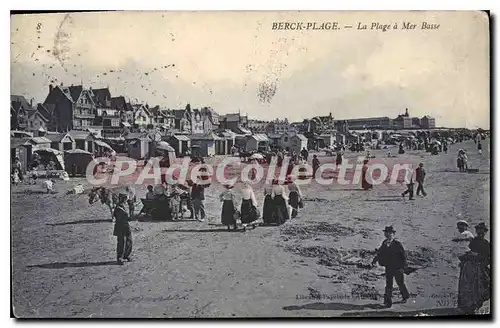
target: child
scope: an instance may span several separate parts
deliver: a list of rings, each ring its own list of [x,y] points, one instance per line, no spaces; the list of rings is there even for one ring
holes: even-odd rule
[[[54,180],[50,179],[50,180],[48,179],[46,180],[45,180],[43,184],[46,189],[47,193],[51,193],[53,192]]]

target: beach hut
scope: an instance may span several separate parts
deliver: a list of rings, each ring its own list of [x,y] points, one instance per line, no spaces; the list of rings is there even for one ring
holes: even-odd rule
[[[189,151],[191,150],[191,141],[188,135],[174,135],[169,137],[166,141],[175,149],[176,156],[178,157],[185,154]]]
[[[18,157],[21,163],[23,173],[25,173],[29,163],[31,162],[32,152],[32,145],[28,142],[29,138],[11,138],[11,161],[13,162],[16,157]]]
[[[151,140],[149,138],[145,137],[137,137],[133,139],[128,139],[127,144],[127,149],[128,157],[135,159],[143,159],[149,156],[150,148],[150,144]]]
[[[49,148],[41,148],[43,149],[38,149],[33,152],[39,154],[41,167],[42,171],[50,162],[53,162],[55,166],[54,169],[57,170],[65,170],[63,152],[60,151],[55,149]]]
[[[270,142],[268,137],[264,134],[256,134],[249,136],[247,140],[246,149],[248,151],[267,151],[269,148]]]
[[[195,157],[203,157],[212,156],[216,154],[216,141],[222,140],[222,138],[212,133],[205,134],[196,134],[191,136],[191,146],[192,150],[191,154]]]
[[[170,164],[174,163],[176,158],[175,151],[175,149],[168,144],[168,143],[164,141],[161,141],[156,144],[156,154],[154,155],[158,155],[163,157],[163,159],[160,163],[162,167],[165,166],[170,166]]]
[[[70,176],[81,175],[85,175],[88,165],[93,161],[93,157],[91,153],[80,149],[69,150],[64,152],[64,162],[66,170]]]
[[[65,151],[73,149],[73,145],[75,141],[68,133],[56,133],[50,132],[43,136],[51,141],[50,146],[50,148],[55,149],[62,151]]]

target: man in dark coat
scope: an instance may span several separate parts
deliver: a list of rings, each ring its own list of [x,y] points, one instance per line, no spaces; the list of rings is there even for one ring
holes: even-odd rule
[[[425,169],[422,167],[424,166],[423,163],[420,163],[418,168],[416,170],[416,180],[418,184],[416,192],[417,195],[421,194],[419,193],[421,192],[424,197],[427,195],[424,189],[424,181],[426,174]]]
[[[125,206],[128,198],[126,194],[120,193],[118,197],[118,203],[114,210],[115,223],[114,228],[113,235],[117,237],[117,262],[119,265],[123,265],[123,260],[131,261],[130,255],[132,251],[132,237],[129,222],[130,219],[129,214]]]
[[[386,285],[384,299],[384,304],[388,307],[392,307],[392,302],[393,280],[395,279],[401,293],[403,302],[405,302],[410,296],[404,282],[404,269],[407,267],[405,250],[400,242],[394,239],[395,231],[392,226],[387,226],[384,231],[384,234],[386,238],[378,250],[376,257],[372,260],[372,265],[376,265],[377,261],[380,265],[385,267]]]
[[[308,152],[306,148],[305,147],[301,150],[301,154],[302,158],[306,161],[308,160]]]

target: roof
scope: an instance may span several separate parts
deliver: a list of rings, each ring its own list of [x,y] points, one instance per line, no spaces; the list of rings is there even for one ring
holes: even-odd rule
[[[185,114],[186,111],[183,109],[179,110],[173,110],[173,114],[175,117],[175,119],[179,120],[183,118]]]
[[[87,151],[79,149],[71,149],[73,150],[69,150],[65,151],[65,153],[70,154],[87,154],[91,155],[91,153]]]
[[[237,129],[240,134],[249,135],[253,134],[252,133],[251,131],[245,128],[239,127]]]
[[[249,137],[252,138],[259,142],[264,141],[269,141],[269,138],[264,134],[256,134]]]
[[[128,109],[126,101],[124,97],[122,96],[117,96],[119,97],[114,97],[110,98],[111,100],[111,108],[119,110],[127,111]]]
[[[226,130],[221,132],[220,131],[220,135],[225,138],[235,138],[237,134],[230,130]]]
[[[133,133],[128,133],[125,137],[126,140],[139,139],[147,138],[145,133],[137,132],[131,132]]]
[[[74,140],[79,139],[86,139],[89,135],[92,136],[91,132],[85,131],[71,130],[73,131],[69,131],[68,133]]]
[[[349,123],[360,122],[370,120],[388,120],[391,118],[387,117],[371,117],[367,118],[365,118],[351,119],[344,120],[347,121]],[[338,120],[341,121],[345,121],[343,120]]]
[[[17,112],[20,108],[27,109],[31,108],[31,106],[24,96],[20,95],[11,95],[11,104]]]
[[[21,146],[28,145],[29,145],[28,142],[30,139],[28,138],[11,138],[11,149],[13,148],[17,148]]]
[[[296,134],[295,137],[297,137],[301,140],[303,141],[307,141],[308,139],[302,134]]]
[[[73,100],[73,102],[76,102],[80,96],[83,90],[83,86],[79,85],[81,86],[72,86],[68,87],[71,97]]]
[[[126,111],[133,111],[133,107],[128,101],[126,104]]]
[[[240,114],[226,114],[225,117],[225,121],[228,122],[239,122],[240,120]]]
[[[131,127],[130,123],[126,122],[121,122],[121,124],[125,127]]]
[[[171,152],[175,152],[175,149],[168,144],[168,143],[164,141],[160,141],[157,145],[157,149],[164,150]]]
[[[67,136],[73,140],[73,139],[69,134],[65,133],[51,133],[49,132],[44,136],[52,142],[60,142]]]
[[[29,141],[34,142],[36,144],[51,143],[51,140],[47,139],[49,138],[43,137],[34,137],[30,139],[29,140]]]
[[[281,135],[279,134],[269,134],[266,136],[270,139],[280,139],[281,137]]]
[[[111,146],[104,142],[100,140],[96,140],[95,143],[96,145],[107,148],[113,150]]]
[[[221,140],[222,138],[218,136],[211,132],[210,133],[198,134],[191,135],[191,139],[194,140]]]
[[[48,120],[50,119],[51,115],[51,111],[42,104],[38,104],[37,106],[37,110],[41,116]]]
[[[51,153],[56,155],[63,154],[63,152],[56,149],[48,148],[44,148],[36,150],[33,152],[46,152]]]
[[[93,89],[91,90],[93,94],[93,98],[96,105],[103,107],[108,107],[105,101],[111,99],[111,95],[109,89],[110,88],[102,88],[100,89]]]
[[[174,135],[170,137],[173,138],[174,138],[180,141],[188,141],[191,139],[186,135]]]

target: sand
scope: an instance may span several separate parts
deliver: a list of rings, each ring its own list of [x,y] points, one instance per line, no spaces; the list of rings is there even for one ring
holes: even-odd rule
[[[404,186],[379,185],[370,191],[361,191],[359,186],[344,186],[340,185],[303,187],[305,208],[300,211],[299,216],[280,227],[261,227],[243,232],[227,232],[220,224],[219,184],[212,185],[206,194],[207,221],[153,222],[149,220],[132,223],[134,240],[133,261],[122,266],[114,265],[116,244],[108,208],[98,203],[89,206],[87,195],[65,195],[77,180],[58,182],[56,186],[57,193],[49,195],[37,192],[42,186],[30,187],[33,192],[27,193],[27,186],[12,187],[11,207],[13,307],[15,315],[24,318],[78,318],[251,317],[451,315],[455,313],[459,260],[450,255],[457,218],[466,219],[472,226],[482,221],[490,224],[490,161],[489,142],[484,142],[483,155],[478,155],[473,141],[460,144],[451,145],[448,153],[435,156],[419,151],[413,151],[393,159],[385,158],[385,151],[371,151],[375,158],[387,162],[402,160],[425,163],[427,171],[426,187],[427,197],[417,197],[414,201],[403,200],[401,196]],[[383,227],[393,223],[398,238],[407,250],[409,264],[418,270],[404,278],[412,297],[406,304],[399,304],[400,295],[395,284],[392,309],[381,309],[385,283],[383,267],[367,268],[383,239]],[[459,148],[467,148],[472,166],[479,169],[478,173],[458,173],[456,167],[456,155]],[[261,207],[263,196],[260,186],[255,189]],[[352,160],[359,155],[348,151],[345,155]],[[143,186],[137,189],[142,198],[146,190]],[[320,155],[320,162],[334,160]],[[482,311],[489,311],[486,303]]]

